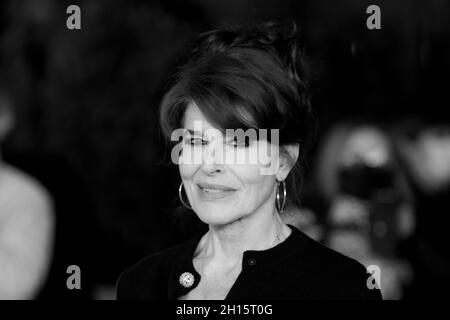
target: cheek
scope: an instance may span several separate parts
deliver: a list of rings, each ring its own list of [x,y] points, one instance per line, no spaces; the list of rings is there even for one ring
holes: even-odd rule
[[[268,175],[262,175],[260,171],[261,165],[241,165],[239,166],[234,166],[233,170],[235,174],[239,179],[244,187],[241,196],[248,204],[252,204],[255,202],[260,202],[270,196],[274,183],[276,177]]]
[[[238,162],[230,166],[243,183],[247,185],[263,185],[273,180],[276,172],[278,155],[278,150],[265,141],[258,141],[257,143],[253,143],[249,148],[236,149],[234,154],[236,159],[245,159],[245,162]],[[271,167],[275,169],[272,173],[266,168]]]
[[[244,185],[256,185],[260,183],[264,180],[264,176],[260,174],[260,167],[259,165],[251,164],[242,164],[244,165],[240,165],[230,166],[230,167],[235,173],[239,178]]]
[[[246,159],[250,159],[250,162],[246,162],[257,166],[260,174],[264,176],[271,175],[276,175],[279,169],[279,149],[277,146],[270,143],[265,140],[260,140],[253,143],[250,148],[247,149]]]
[[[179,164],[179,168],[180,176],[183,180],[191,180],[193,177],[198,168],[198,165],[190,164]]]

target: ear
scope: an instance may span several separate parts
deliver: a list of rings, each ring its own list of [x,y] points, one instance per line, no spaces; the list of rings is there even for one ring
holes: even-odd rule
[[[298,143],[284,145],[280,147],[280,164],[279,169],[276,175],[277,181],[281,181],[285,180],[291,170],[294,166],[298,158],[299,154],[300,147]]]

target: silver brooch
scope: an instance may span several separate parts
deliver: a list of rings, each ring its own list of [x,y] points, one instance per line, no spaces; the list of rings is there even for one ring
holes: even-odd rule
[[[179,280],[180,284],[186,288],[187,288],[191,287],[194,282],[194,276],[192,273],[188,272],[185,272],[181,274]]]

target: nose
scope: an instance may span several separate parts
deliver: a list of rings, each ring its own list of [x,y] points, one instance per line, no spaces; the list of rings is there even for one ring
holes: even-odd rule
[[[201,168],[207,174],[211,174],[224,171],[223,154],[223,144],[220,139],[214,139],[204,148],[203,152],[203,156]]]

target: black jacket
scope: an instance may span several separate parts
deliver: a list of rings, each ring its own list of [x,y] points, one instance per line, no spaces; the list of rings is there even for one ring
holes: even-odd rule
[[[274,247],[261,251],[249,250],[244,252],[241,272],[225,299],[226,300],[251,299],[269,299],[273,300],[290,299],[357,299],[380,300],[382,296],[379,289],[368,289],[367,281],[370,276],[365,267],[356,261],[325,247],[307,236],[295,227],[288,225],[293,231],[286,240]],[[179,245],[146,257],[142,261],[123,272],[120,277],[117,284],[117,299],[167,299],[174,300],[190,291],[197,286],[200,280],[200,276],[193,266],[193,255],[197,245],[204,233],[200,233],[192,239]],[[191,286],[187,288],[180,284],[180,276],[185,272],[190,272],[194,277],[194,281]]]

